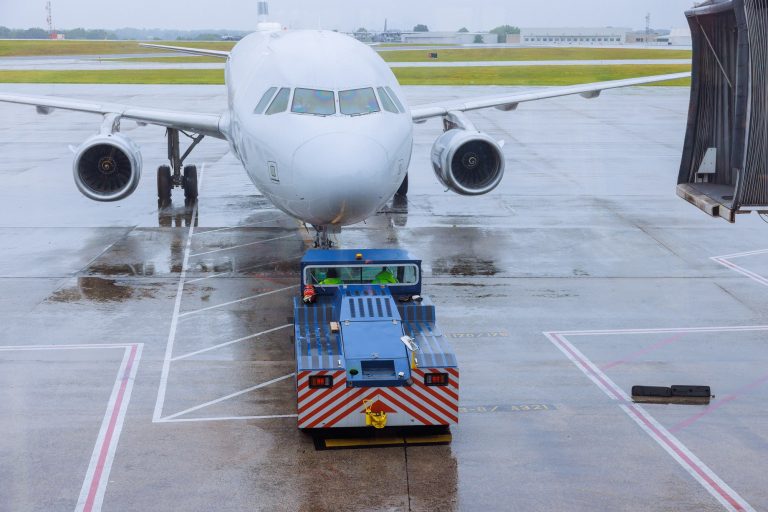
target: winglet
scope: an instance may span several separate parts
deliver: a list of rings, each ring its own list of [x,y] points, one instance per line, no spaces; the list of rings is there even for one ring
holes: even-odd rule
[[[224,51],[205,49],[182,47],[163,45],[144,43],[140,43],[140,46],[144,47],[161,49],[201,56],[206,56],[224,58],[228,58],[231,52]]]

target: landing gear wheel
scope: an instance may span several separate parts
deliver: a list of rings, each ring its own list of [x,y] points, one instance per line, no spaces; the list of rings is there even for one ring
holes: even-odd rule
[[[182,182],[186,200],[193,202],[197,200],[198,194],[197,169],[195,165],[189,165],[184,167],[184,173]]]
[[[171,205],[171,199],[172,179],[170,166],[166,165],[163,165],[158,168],[157,175],[157,181],[158,203],[160,208],[165,208]]]
[[[402,183],[396,193],[396,195],[401,196],[406,196],[408,193],[408,175],[406,172],[406,175]]]

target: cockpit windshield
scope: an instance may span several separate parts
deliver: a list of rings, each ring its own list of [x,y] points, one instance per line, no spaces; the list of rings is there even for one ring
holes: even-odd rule
[[[343,91],[339,91],[339,101],[341,113],[347,115],[362,115],[381,111],[380,110],[376,97],[372,88],[363,88]]]
[[[291,111],[295,113],[319,115],[324,116],[336,114],[335,100],[333,91],[297,88],[295,89]]]

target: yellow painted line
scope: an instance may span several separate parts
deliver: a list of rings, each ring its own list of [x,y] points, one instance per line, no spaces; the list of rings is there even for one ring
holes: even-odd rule
[[[406,437],[405,440],[406,444],[427,444],[446,443],[450,443],[452,440],[452,434],[441,434],[443,435],[422,436]]]
[[[390,438],[375,438],[371,439],[359,438],[341,438],[325,439],[324,444],[326,448],[345,448],[371,446],[403,445],[405,440],[401,437],[392,437]]]

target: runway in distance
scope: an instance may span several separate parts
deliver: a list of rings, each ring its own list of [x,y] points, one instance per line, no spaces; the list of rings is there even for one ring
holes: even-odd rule
[[[487,108],[511,111],[524,102],[575,94],[594,99],[603,90],[688,77],[690,72],[534,90],[409,107],[392,69],[373,49],[349,36],[325,30],[285,30],[277,24],[266,23],[236,44],[231,52],[157,45],[147,46],[226,59],[225,77],[228,99],[228,109],[220,115],[147,108],[52,97],[0,93],[0,101],[32,105],[43,115],[57,108],[103,115],[101,130],[75,150],[73,169],[76,186],[85,196],[98,201],[117,201],[134,192],[141,176],[142,159],[139,147],[119,131],[122,119],[167,127],[169,163],[158,168],[158,195],[160,207],[170,205],[172,187],[183,187],[187,200],[197,200],[197,172],[194,166],[182,166],[187,156],[204,136],[226,140],[257,188],[279,209],[316,229],[316,246],[328,247],[330,233],[337,233],[342,226],[361,222],[381,209],[396,193],[407,194],[407,176],[413,144],[413,125],[434,117],[443,119],[445,131],[432,146],[431,159],[436,177],[446,188],[463,195],[480,195],[492,191],[502,179],[505,168],[502,144],[476,128],[464,112]],[[179,141],[180,132],[193,139],[189,148],[182,156]]]

